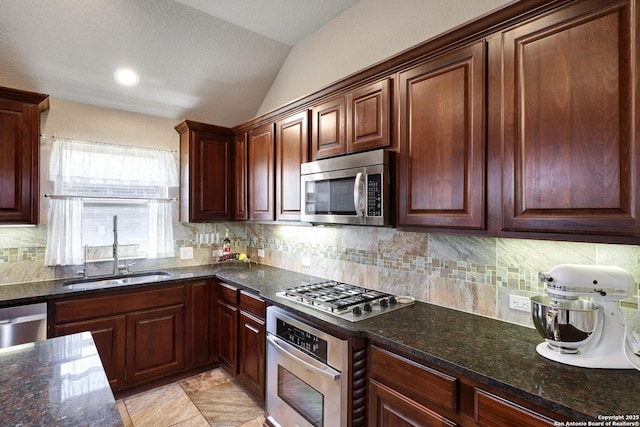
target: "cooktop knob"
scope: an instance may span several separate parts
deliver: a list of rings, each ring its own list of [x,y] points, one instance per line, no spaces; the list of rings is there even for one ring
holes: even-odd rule
[[[352,309],[352,313],[355,315],[361,315],[362,313],[362,309],[361,311],[360,307],[357,306]]]
[[[379,301],[379,305],[382,307],[386,307],[384,308],[388,307],[389,303],[387,299],[382,299]]]
[[[389,299],[389,303],[392,305],[395,305],[397,302],[396,298],[393,296],[392,295]]]
[[[362,308],[363,310],[367,312],[371,312],[372,310],[372,308],[370,304],[369,303],[365,303]]]

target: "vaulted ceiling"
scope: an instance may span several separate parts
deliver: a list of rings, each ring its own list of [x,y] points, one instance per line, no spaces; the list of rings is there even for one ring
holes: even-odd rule
[[[357,0],[48,0],[0,0],[0,86],[46,93],[54,97],[94,105],[177,119],[185,118],[228,126],[236,125],[254,116],[292,47],[301,40],[355,4]],[[124,66],[133,68],[141,77],[136,87],[120,87],[113,78],[115,70]]]

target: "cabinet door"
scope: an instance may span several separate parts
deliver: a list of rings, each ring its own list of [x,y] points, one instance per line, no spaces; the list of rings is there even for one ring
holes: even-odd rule
[[[180,134],[180,165],[181,169],[180,208],[180,222],[200,222],[214,220],[231,220],[234,212],[232,205],[233,195],[231,191],[233,179],[231,172],[232,159],[231,136],[229,129],[189,121],[185,121],[175,128]]]
[[[235,220],[244,220],[248,219],[247,187],[247,133],[243,133],[236,136],[234,140],[234,154],[235,168],[234,172],[235,176]]]
[[[422,426],[435,427],[456,426],[457,424],[429,409],[413,401],[407,397],[387,386],[374,380],[369,380],[369,425],[379,427],[395,427]]]
[[[346,153],[346,130],[345,126],[346,108],[345,96],[341,95],[311,109],[312,111],[312,156],[313,160],[340,155]]]
[[[622,1],[604,9],[601,1],[591,0],[568,6],[537,20],[519,26],[503,34],[502,58],[493,65],[503,68],[502,134],[496,139],[503,142],[503,230],[622,235],[639,234],[640,205],[638,201],[640,148],[636,135],[637,121],[633,115],[637,97],[636,79],[632,73],[637,65],[636,35],[631,32],[639,12],[630,2]]]
[[[399,224],[406,226],[419,226],[470,229],[481,229],[485,227],[485,147],[484,125],[485,47],[483,41],[444,55],[400,74],[400,119]]]
[[[188,309],[187,316],[188,321],[187,328],[187,342],[186,342],[188,361],[187,362],[189,367],[194,367],[203,365],[215,361],[217,357],[217,350],[212,352],[211,342],[217,342],[215,323],[211,323],[211,313],[214,309],[211,293],[210,284],[206,281],[189,283],[187,286]]]
[[[254,316],[244,311],[240,311],[239,338],[239,378],[254,396],[261,401],[264,401],[265,393],[265,363],[266,359],[265,354],[266,339],[265,322],[261,319]]]
[[[182,370],[185,366],[184,357],[185,353],[184,324],[184,304],[169,307],[142,311],[133,313],[127,315],[126,384],[133,384],[160,377]]]
[[[354,152],[386,147],[390,145],[390,79],[386,79],[355,90],[347,94],[347,152]]]
[[[271,123],[252,130],[249,133],[248,149],[249,153],[248,177],[249,183],[248,187],[249,193],[249,219],[256,220],[275,220],[275,210],[274,197],[275,187],[274,183],[275,169],[274,162],[275,158],[274,153],[274,127]]]
[[[87,331],[91,332],[94,341],[110,386],[113,391],[120,389],[124,385],[125,375],[125,349],[126,319],[125,315],[114,316],[76,322],[60,325],[54,327],[54,336],[59,336],[77,333]]]
[[[2,98],[8,90],[0,90],[0,154],[0,219],[0,224],[38,224],[39,181],[39,105]]]
[[[300,220],[301,199],[300,176],[300,165],[308,160],[308,112],[305,111],[283,120],[277,123],[276,154],[276,220]]]
[[[222,301],[218,301],[218,320],[217,324],[218,330],[218,354],[220,362],[228,372],[235,376],[238,372],[237,349],[238,319],[238,308]]]

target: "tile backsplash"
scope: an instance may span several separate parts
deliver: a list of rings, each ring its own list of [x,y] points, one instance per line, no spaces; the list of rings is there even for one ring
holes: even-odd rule
[[[194,247],[194,259],[181,261],[179,257],[156,260],[134,260],[136,270],[207,264],[213,262],[212,251],[217,245],[196,243],[198,234],[216,232],[222,235],[227,227],[232,241],[232,251],[246,252],[254,259],[264,264],[404,295],[412,295],[419,300],[524,325],[531,326],[530,314],[508,309],[509,294],[528,296],[545,293],[543,285],[538,279],[538,273],[563,263],[616,265],[627,269],[640,283],[640,246],[476,237],[427,233],[406,232],[388,228],[341,226],[297,226],[248,223],[218,223],[214,224],[175,224],[176,254],[182,246]],[[26,228],[0,228],[0,285],[63,278],[75,277],[80,266],[44,267],[44,247],[46,240],[46,225]],[[635,329],[640,329],[637,288],[636,295],[623,302],[623,310]],[[107,274],[113,265],[109,262],[90,262],[88,274]],[[265,257],[260,260],[257,256],[258,249],[265,250]],[[303,265],[303,259],[309,261],[309,266]]]

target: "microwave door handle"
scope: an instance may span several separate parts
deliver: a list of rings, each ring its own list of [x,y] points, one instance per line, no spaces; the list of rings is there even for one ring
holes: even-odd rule
[[[267,335],[267,339],[274,348],[288,357],[294,359],[298,363],[302,365],[310,371],[326,377],[333,381],[340,379],[341,374],[328,367],[324,369],[317,367],[306,361],[298,357],[289,351],[285,348],[286,344],[276,337],[272,335]]]
[[[364,184],[363,179],[363,173],[359,171],[356,175],[354,186],[354,202],[356,213],[357,218],[364,218],[365,214],[364,208],[364,204],[362,198],[364,193],[364,189],[362,188]]]

